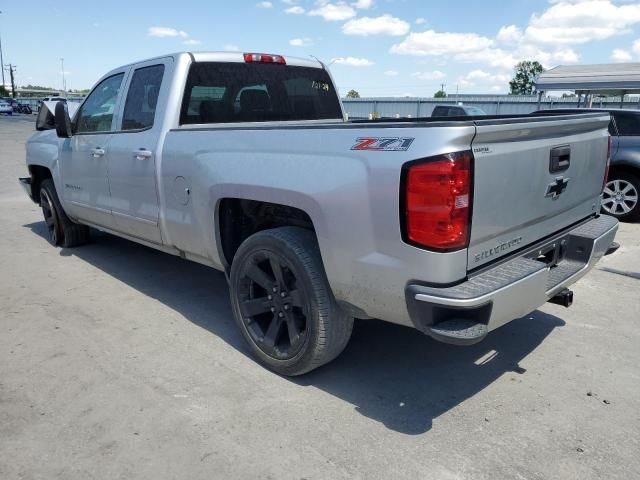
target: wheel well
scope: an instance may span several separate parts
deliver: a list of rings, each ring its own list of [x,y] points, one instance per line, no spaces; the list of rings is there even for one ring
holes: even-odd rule
[[[31,185],[32,193],[34,200],[38,203],[40,203],[40,185],[43,180],[48,179],[52,179],[51,171],[47,168],[42,166],[36,165],[28,166],[32,181]]]
[[[234,198],[226,198],[221,200],[218,212],[218,221],[219,243],[222,250],[225,267],[230,266],[237,250],[244,240],[258,231],[285,226],[296,226],[308,229],[315,232],[311,219],[307,213],[295,207],[274,203]]]

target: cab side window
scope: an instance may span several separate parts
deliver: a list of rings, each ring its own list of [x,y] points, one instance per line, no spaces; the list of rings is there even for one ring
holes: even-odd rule
[[[82,106],[80,111],[77,116],[75,124],[75,133],[86,133],[109,132],[111,128],[114,110],[119,91],[124,77],[124,73],[120,73],[103,80],[90,94]]]
[[[155,65],[152,66],[140,68],[135,71],[130,84],[125,104],[123,117],[122,130],[138,130],[152,127],[154,123],[156,108],[164,71],[164,65]]]

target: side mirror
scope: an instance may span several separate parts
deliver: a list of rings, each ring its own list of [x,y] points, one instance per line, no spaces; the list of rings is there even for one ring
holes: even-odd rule
[[[55,124],[57,136],[61,138],[68,138],[72,137],[71,121],[69,116],[67,107],[66,102],[58,101],[55,107]]]

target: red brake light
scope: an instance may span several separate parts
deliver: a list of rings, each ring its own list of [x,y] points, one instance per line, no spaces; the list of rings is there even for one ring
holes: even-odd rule
[[[603,181],[602,188],[603,192],[607,182],[611,159],[612,145],[612,137],[613,136],[609,135],[608,140],[608,149],[606,163],[605,171]]]
[[[472,173],[472,152],[466,151],[438,156],[410,166],[406,172],[405,215],[406,237],[409,242],[439,250],[452,250],[468,247],[470,224],[470,215],[472,200]]]
[[[260,53],[244,53],[243,55],[246,63],[270,63],[286,65],[286,62],[283,56],[279,55]]]

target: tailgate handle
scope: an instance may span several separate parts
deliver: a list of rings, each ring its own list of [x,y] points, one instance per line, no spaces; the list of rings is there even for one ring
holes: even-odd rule
[[[564,171],[568,169],[570,165],[570,145],[556,147],[551,149],[550,155],[549,170],[550,173],[556,173]]]

